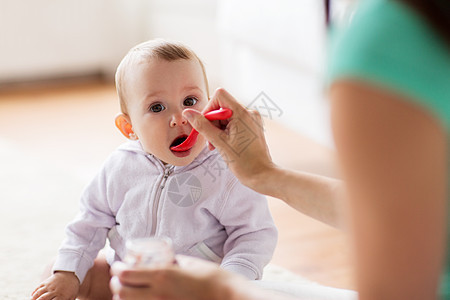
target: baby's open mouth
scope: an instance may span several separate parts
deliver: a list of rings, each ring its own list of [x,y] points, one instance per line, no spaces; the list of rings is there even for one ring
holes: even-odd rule
[[[185,141],[188,136],[189,135],[181,135],[174,139],[174,140],[171,144],[169,148],[171,148],[179,145]]]

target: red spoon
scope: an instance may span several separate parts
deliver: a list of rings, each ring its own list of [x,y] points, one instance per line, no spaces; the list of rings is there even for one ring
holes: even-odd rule
[[[169,148],[173,151],[182,152],[182,151],[186,151],[192,148],[196,142],[198,134],[200,133],[194,129],[192,129],[192,130],[188,137],[180,144],[176,146]],[[233,113],[230,109],[222,108],[218,109],[220,110],[216,110],[208,112],[204,114],[205,118],[210,121],[219,120],[223,120],[227,119],[231,117]]]

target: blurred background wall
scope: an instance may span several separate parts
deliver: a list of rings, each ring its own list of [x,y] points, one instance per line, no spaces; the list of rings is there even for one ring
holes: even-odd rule
[[[128,49],[139,42],[158,37],[184,42],[194,49],[205,63],[210,80],[212,90],[219,86],[225,87],[243,103],[259,110],[264,115],[281,122],[327,145],[331,145],[328,117],[328,106],[324,92],[325,32],[323,1],[314,0],[120,0],[0,0],[0,88],[26,82],[60,80],[64,78],[101,77],[111,83],[116,66]]]
[[[141,11],[143,2],[134,0],[120,1],[98,0],[94,1],[84,0],[62,0],[58,1],[46,0],[0,0],[0,82],[9,83],[46,79],[55,79],[62,76],[79,76],[103,73],[107,74],[112,72],[117,61],[128,47],[143,37],[144,29],[142,25]]]

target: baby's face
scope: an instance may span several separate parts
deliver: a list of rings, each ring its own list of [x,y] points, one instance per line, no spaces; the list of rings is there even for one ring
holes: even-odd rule
[[[145,151],[152,154],[164,162],[178,166],[183,166],[189,164],[195,159],[205,146],[205,139],[199,134],[196,144],[189,150],[182,152],[176,152],[169,149],[174,145],[175,141],[188,136],[191,131],[192,127],[182,115],[182,111],[187,108],[191,108],[201,111],[206,105],[208,101],[204,76],[200,64],[195,60],[188,60],[180,59],[173,61],[167,61],[159,59],[152,60],[135,66],[130,71],[126,88],[127,107],[133,130],[138,137]]]

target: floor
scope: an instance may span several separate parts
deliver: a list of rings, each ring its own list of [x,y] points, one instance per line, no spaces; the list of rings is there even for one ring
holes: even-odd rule
[[[113,85],[99,82],[88,82],[16,89],[5,91],[0,89],[0,137],[18,145],[26,152],[43,159],[51,158],[55,162],[85,173],[94,174],[107,155],[118,145],[125,140],[114,126],[114,117],[118,110],[118,102]],[[269,202],[272,213],[279,230],[279,242],[272,262],[311,280],[334,287],[355,289],[350,249],[345,234],[298,213],[279,200],[270,198]],[[288,166],[295,169],[336,177],[337,173],[333,152],[301,135],[272,121],[266,121],[266,136],[274,161],[283,166]]]

